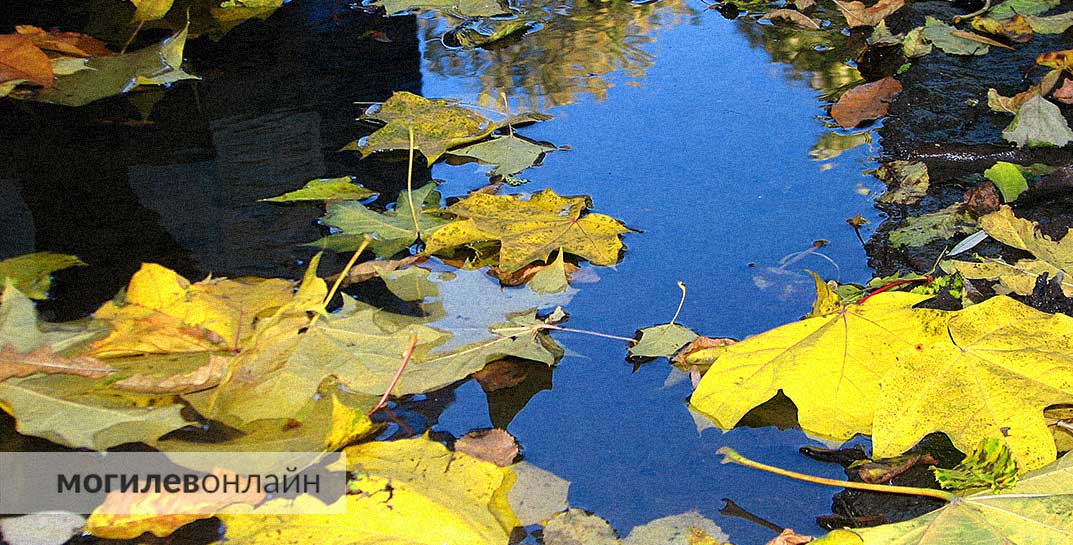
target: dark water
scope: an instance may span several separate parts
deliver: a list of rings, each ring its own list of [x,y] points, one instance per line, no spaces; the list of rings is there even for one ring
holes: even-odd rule
[[[53,301],[42,306],[48,318],[69,319],[86,314],[119,290],[142,261],[158,261],[195,279],[208,274],[298,277],[311,250],[297,245],[318,238],[317,206],[278,207],[254,201],[295,188],[309,178],[352,174],[393,201],[406,173],[398,165],[334,151],[369,130],[354,121],[361,101],[382,101],[395,89],[493,106],[504,91],[515,108],[544,108],[557,119],[519,130],[525,136],[572,147],[549,155],[542,166],[522,173],[533,182],[510,192],[552,188],[561,194],[591,194],[597,212],[611,215],[644,232],[625,236],[628,251],[618,267],[593,269],[600,280],[580,285],[568,306],[571,326],[630,336],[636,328],[669,321],[679,300],[678,280],[688,285],[689,295],[679,320],[704,335],[741,337],[796,319],[809,309],[813,291],[805,267],[844,282],[869,279],[863,248],[845,219],[860,213],[877,222],[867,191],[875,180],[862,174],[875,150],[863,145],[824,161],[831,147],[813,150],[817,143],[838,140],[822,122],[818,88],[845,79],[848,67],[812,74],[771,59],[786,59],[785,44],[765,42],[766,29],[725,20],[699,3],[668,1],[642,6],[616,2],[547,5],[541,30],[497,51],[452,51],[435,40],[444,25],[426,17],[376,17],[348,11],[339,25],[330,22],[332,2],[296,0],[264,22],[248,22],[217,42],[201,39],[188,43],[189,70],[205,79],[137,100],[157,101],[144,125],[136,101],[118,98],[77,110],[0,102],[1,257],[37,249],[76,253],[92,266],[60,274]],[[718,513],[725,497],[781,526],[818,534],[813,518],[829,509],[832,490],[719,464],[713,451],[725,445],[774,465],[824,476],[841,477],[841,469],[803,459],[796,448],[817,442],[798,431],[772,428],[700,431],[685,403],[691,387],[662,360],[633,368],[620,341],[557,334],[568,353],[551,376],[553,388],[541,391],[512,419],[491,412],[484,392],[474,382],[414,402],[434,405],[432,429],[458,436],[473,428],[503,425],[520,440],[527,460],[572,482],[571,503],[607,518],[624,536],[635,525],[695,508],[717,521],[736,543],[764,543],[771,531]],[[446,180],[442,193],[456,196],[486,183],[480,167],[439,165],[418,175]],[[4,32],[13,21],[70,28],[58,5],[45,3],[32,11],[0,10]],[[780,269],[780,260],[810,248],[817,239],[828,242],[819,251]],[[382,32],[391,43],[368,39],[369,31]]]

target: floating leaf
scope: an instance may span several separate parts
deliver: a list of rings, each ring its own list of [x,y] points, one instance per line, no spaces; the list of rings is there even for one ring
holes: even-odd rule
[[[877,81],[860,85],[846,92],[841,96],[836,104],[831,107],[831,115],[843,128],[850,129],[855,127],[864,121],[875,119],[887,114],[890,100],[902,90],[901,84],[892,77],[887,77]]]
[[[588,260],[594,264],[606,266],[616,264],[623,246],[618,236],[632,231],[614,218],[599,214],[583,214],[588,206],[586,197],[562,197],[550,190],[545,190],[524,201],[520,195],[498,196],[476,193],[449,207],[447,211],[461,218],[435,231],[428,241],[426,253],[440,253],[452,248],[480,241],[499,241],[501,245],[499,256],[499,269],[509,274],[532,262],[547,260],[552,251],[560,249]]]
[[[32,299],[45,299],[51,284],[51,275],[56,271],[76,266],[87,265],[75,256],[50,252],[37,252],[3,260],[0,260],[0,280],[6,278],[13,282],[15,288]]]
[[[72,106],[81,106],[97,100],[125,93],[140,85],[165,85],[186,79],[197,79],[182,70],[183,51],[188,34],[186,27],[158,44],[133,52],[120,55],[90,58],[86,63],[86,69],[56,78],[55,85],[30,96],[29,100]]]
[[[669,357],[677,352],[683,347],[698,338],[698,334],[690,329],[678,324],[670,323],[645,328],[640,330],[641,336],[639,341],[628,348],[630,355],[637,357]]]
[[[0,35],[0,83],[13,81],[18,82],[27,81],[45,87],[51,87],[53,83],[53,74],[51,65],[47,56],[30,38],[19,34]]]
[[[835,311],[782,326],[729,346],[704,375],[690,400],[692,406],[724,428],[733,427],[749,410],[769,400],[781,390],[798,408],[800,425],[805,431],[837,439],[848,439],[857,433],[868,433],[872,428],[873,413],[880,396],[880,381],[896,363],[896,352],[939,339],[948,313],[911,307],[930,296],[901,292],[884,292],[869,298],[865,303],[840,306]]]
[[[315,179],[308,182],[303,188],[274,197],[259,200],[265,202],[325,201],[330,200],[362,200],[377,194],[375,192],[354,183],[352,177],[344,177],[325,179]]]
[[[102,324],[98,323],[51,324],[39,322],[34,303],[8,282],[0,300],[0,347],[12,347],[17,351],[23,353],[29,352],[46,345],[55,352],[63,352],[75,346],[83,343],[101,334]]]
[[[145,264],[130,280],[123,306],[108,301],[94,314],[98,319],[109,322],[114,329],[111,335],[95,344],[92,355],[108,357],[146,353],[162,353],[219,349],[223,347],[238,348],[253,335],[255,323],[292,299],[293,283],[285,280],[252,278],[226,279],[209,279],[193,284],[173,271],[154,264]]]
[[[388,15],[412,9],[434,9],[441,10],[467,17],[488,17],[510,13],[509,7],[501,0],[378,0],[372,4],[382,6]]]
[[[338,500],[346,514],[306,514],[327,508],[312,496],[301,496],[289,507],[282,498],[265,505],[277,511],[293,506],[293,514],[261,514],[257,511],[219,515],[226,528],[224,543],[260,544],[291,543],[318,543],[326,545],[393,543],[412,545],[442,545],[446,543],[497,545],[508,542],[510,531],[519,523],[506,501],[506,495],[514,481],[513,471],[451,451],[425,437],[388,442],[371,442],[345,449],[348,469],[357,475],[350,483],[351,493]]]
[[[904,0],[880,0],[870,7],[866,7],[864,3],[857,1],[844,2],[835,0],[836,5],[845,18],[850,27],[875,26],[881,22],[889,15],[900,9],[904,4]]]
[[[1064,146],[1073,140],[1073,132],[1058,107],[1040,96],[1036,96],[1027,100],[1018,110],[1012,122],[1002,133],[1004,139],[1015,144],[1020,147]]]
[[[555,260],[542,268],[534,274],[527,284],[534,292],[541,294],[551,294],[564,292],[569,288],[568,277],[564,260],[562,248],[560,249]]]
[[[15,30],[18,34],[27,36],[36,45],[43,50],[76,57],[109,56],[113,54],[106,46],[105,42],[88,35],[75,32],[46,31],[38,27],[30,25],[18,25]]]
[[[43,438],[69,447],[102,450],[125,443],[150,441],[188,424],[180,415],[181,405],[146,405],[130,399],[98,392],[93,380],[65,375],[10,379],[0,384],[0,408],[12,415],[16,421],[16,429],[19,433]]]
[[[926,39],[946,53],[954,55],[984,55],[990,50],[988,45],[957,35],[957,29],[929,15],[925,20],[923,35]]]
[[[400,195],[394,209],[382,213],[374,212],[360,203],[351,201],[330,205],[322,221],[327,225],[340,231],[309,245],[321,246],[337,251],[353,251],[361,244],[365,234],[372,235],[373,239],[369,246],[372,251],[381,257],[389,257],[402,251],[415,243],[420,236],[429,236],[449,222],[441,217],[442,211],[439,205],[440,195],[434,184],[430,183],[412,192],[412,201],[418,209],[417,218],[420,229],[415,228],[410,198],[405,192]]]
[[[926,434],[938,431],[946,433],[957,448],[967,452],[983,438],[998,438],[1009,446],[1022,470],[1035,469],[1055,460],[1055,445],[1042,414],[1047,405],[1073,402],[1073,356],[1068,349],[1073,333],[1073,317],[1043,313],[1005,296],[997,296],[958,312],[953,316],[936,342],[919,344],[899,355],[898,362],[883,379],[882,395],[878,396],[873,432],[874,454],[880,457],[897,455],[907,450]]]
[[[556,150],[554,146],[535,142],[515,136],[502,136],[483,142],[452,150],[449,154],[465,157],[471,157],[483,163],[495,165],[490,175],[509,175],[517,173],[538,163],[546,153]]]
[[[134,20],[142,23],[162,19],[171,8],[174,0],[130,0],[136,9],[134,16]]]
[[[446,100],[431,100],[406,92],[395,92],[392,97],[377,108],[364,114],[362,119],[373,119],[387,123],[363,141],[350,143],[342,149],[360,151],[364,157],[378,151],[395,150],[407,150],[410,146],[410,134],[412,129],[414,149],[421,152],[430,164],[434,162],[448,149],[480,140],[488,136],[498,128],[511,124],[545,120],[551,117],[542,114],[524,113],[496,122],[490,120],[473,111]]]
[[[1016,165],[1007,162],[999,161],[995,163],[995,165],[984,171],[984,177],[994,183],[1002,195],[1003,201],[1008,203],[1016,200],[1019,195],[1028,189],[1027,181]]]
[[[796,10],[792,9],[781,8],[773,10],[764,15],[760,20],[769,21],[779,24],[788,25],[792,25],[802,29],[817,30],[821,28],[820,23],[814,19]],[[899,3],[905,0],[898,0]]]
[[[1039,231],[1036,223],[1016,217],[1009,206],[1002,206],[999,210],[980,218],[980,224],[991,237],[1009,246],[1030,252],[1035,256],[1057,268],[1067,272],[1073,271],[1073,239],[1068,230],[1065,236],[1056,241]]]
[[[729,537],[711,520],[705,517],[695,510],[684,513],[660,518],[639,526],[635,526],[623,541],[623,545],[705,545],[710,544],[715,545],[729,543]]]

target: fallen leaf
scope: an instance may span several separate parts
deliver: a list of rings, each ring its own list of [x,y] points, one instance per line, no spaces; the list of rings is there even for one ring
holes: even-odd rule
[[[228,358],[214,354],[208,355],[207,362],[187,371],[184,365],[177,370],[163,363],[176,357],[170,354],[162,356],[139,357],[136,361],[137,373],[112,383],[111,388],[133,392],[151,394],[181,394],[199,391],[216,386],[225,375],[229,362]]]
[[[797,406],[800,425],[806,432],[836,439],[848,439],[857,433],[868,433],[872,428],[874,410],[881,397],[880,381],[896,363],[896,352],[940,339],[948,313],[911,307],[931,296],[889,291],[875,295],[862,304],[842,305],[829,314],[811,317],[770,330],[729,346],[704,375],[690,400],[691,406],[725,429],[733,427],[748,411],[772,398],[781,390]],[[817,282],[818,301],[825,297],[821,290],[830,290],[821,282]]]
[[[488,17],[510,13],[509,7],[500,0],[378,0],[372,4],[382,6],[387,14],[389,15],[412,9],[433,9],[442,10],[468,17]]]
[[[1019,108],[1012,122],[1002,133],[1004,139],[1015,144],[1019,147],[1064,146],[1073,140],[1073,132],[1058,107],[1044,98],[1037,96],[1029,99]]]
[[[595,515],[590,514],[581,509],[573,508],[557,515],[546,523],[543,532],[544,545],[573,545],[577,544],[592,545],[621,545],[616,532],[607,521]]]
[[[510,135],[496,138],[449,151],[450,155],[472,158],[486,164],[496,165],[488,174],[493,175],[509,175],[518,173],[542,161],[545,154],[556,150],[556,147],[543,143],[536,142],[516,136]]]
[[[328,248],[337,251],[353,251],[361,244],[366,234],[374,236],[369,248],[379,256],[390,257],[411,246],[419,237],[432,235],[449,221],[441,216],[443,210],[439,207],[440,195],[435,185],[430,183],[413,191],[411,198],[404,192],[400,194],[394,209],[381,213],[373,211],[358,202],[350,201],[328,205],[327,214],[321,219],[325,224],[339,231],[309,245]],[[418,211],[416,215],[420,230],[415,227],[413,210],[410,205],[411,199]]]
[[[762,21],[770,21],[777,24],[792,25],[804,29],[817,30],[821,28],[819,22],[812,18],[796,10],[792,9],[780,8],[769,12],[759,19]],[[897,0],[900,3],[905,0]]]
[[[873,5],[868,7],[863,3],[859,1],[844,2],[835,0],[836,5],[845,18],[850,27],[875,26],[888,16],[901,8],[904,4],[904,0],[880,0]]]
[[[50,252],[37,252],[7,259],[0,260],[0,280],[6,278],[13,282],[14,287],[31,299],[45,299],[51,286],[51,275],[56,271],[76,266],[87,265],[75,256]]]
[[[535,292],[541,294],[551,294],[565,292],[569,287],[569,274],[564,259],[564,252],[560,249],[555,260],[540,268],[533,274],[528,284],[529,288]],[[578,269],[576,265],[571,264],[571,268],[575,271]]]
[[[860,85],[846,92],[841,96],[836,104],[831,107],[831,115],[843,128],[850,129],[855,127],[864,121],[875,119],[887,114],[889,102],[902,90],[901,84],[892,77],[887,77],[877,81]]]
[[[1065,104],[1073,104],[1073,79],[1066,79],[1061,87],[1055,90],[1051,97]]]
[[[957,466],[948,469],[935,467],[931,468],[937,481],[943,489],[958,490],[985,487],[995,491],[1012,487],[1017,481],[1018,473],[1012,452],[1006,444],[995,438],[986,438],[981,440]]]
[[[27,81],[47,88],[53,86],[53,74],[51,65],[47,56],[30,38],[19,34],[5,34],[0,36],[0,83],[12,81]]]
[[[377,194],[376,193],[353,182],[353,178],[344,175],[344,177],[325,179],[315,179],[307,182],[303,188],[270,198],[260,199],[261,202],[285,202],[308,201],[349,200],[363,200]]]
[[[453,45],[457,42],[457,46],[472,49],[480,47],[487,48],[493,44],[512,36],[522,36],[532,28],[532,22],[520,20],[476,20],[470,22],[466,22],[456,27],[443,36],[444,42]]]
[[[343,514],[307,514],[328,507],[312,496],[304,495],[294,500],[292,514],[260,514],[263,509],[271,508],[277,513],[288,508],[288,499],[275,499],[256,510],[221,514],[227,543],[260,544],[281,543],[359,544],[390,543],[413,545],[442,545],[446,543],[481,545],[498,545],[507,542],[511,531],[519,523],[505,500],[514,479],[513,471],[451,451],[425,437],[389,442],[370,442],[345,449],[348,470],[357,476],[348,483],[351,492],[338,500]]]
[[[1010,206],[1004,206],[998,211],[980,218],[980,226],[993,238],[1009,246],[1030,252],[1036,257],[1043,260],[1057,268],[1068,272],[1073,270],[1073,238],[1068,231],[1062,238],[1055,240],[1042,233],[1035,222],[1016,217]]]
[[[239,483],[234,492],[229,492],[227,488],[211,493],[200,491],[195,493],[127,492],[110,492],[103,503],[86,520],[85,531],[99,538],[108,539],[135,539],[147,532],[159,537],[167,537],[183,526],[192,522],[213,517],[216,512],[234,504],[256,505],[264,501],[266,495],[259,486],[249,487],[249,480],[226,470],[215,469],[210,473],[220,480],[234,477]],[[242,488],[248,492],[239,492]]]
[[[457,440],[454,446],[454,450],[501,467],[510,466],[518,456],[520,451],[517,441],[510,433],[500,429],[487,429],[470,431]]]
[[[508,495],[508,502],[522,525],[542,524],[556,514],[569,509],[568,498],[570,482],[527,462],[523,461],[510,467],[518,477]]]
[[[1008,203],[1016,200],[1019,195],[1028,189],[1028,185],[1024,176],[1014,164],[1002,161],[998,161],[991,167],[984,171],[984,177],[994,183],[1002,195],[1004,202]]]
[[[987,13],[988,16],[997,19],[1005,19],[1020,15],[1037,15],[1045,12],[1059,5],[1061,0],[1007,0],[992,7]]]
[[[1002,37],[1012,42],[1019,43],[1025,43],[1031,41],[1034,29],[1026,18],[1020,15],[1018,15],[1012,18],[1000,20],[987,17],[974,17],[970,25],[978,31],[993,35]]]
[[[1010,50],[1014,50],[1014,48],[1003,43],[986,37],[972,32],[957,30],[953,30],[950,34],[954,37],[961,38],[982,44]]]
[[[0,347],[0,382],[13,377],[25,377],[35,374],[64,374],[75,375],[92,378],[100,378],[115,370],[102,361],[86,356],[67,358],[58,355],[47,345],[41,346],[28,353],[20,353],[11,344]]]
[[[189,424],[180,415],[181,405],[175,404],[146,405],[123,397],[99,392],[95,381],[68,375],[49,375],[7,380],[0,384],[0,408],[15,418],[17,431],[25,435],[41,437],[68,447],[104,450],[124,443],[149,441]]]
[[[174,0],[130,0],[136,9],[134,16],[134,20],[142,23],[162,19],[171,8]]]
[[[717,545],[727,543],[730,538],[714,522],[696,511],[688,512],[656,519],[642,525],[635,526],[621,543],[624,545]]]
[[[7,281],[0,303],[0,347],[11,347],[18,352],[25,353],[47,345],[53,352],[65,352],[92,339],[101,335],[103,324],[94,321],[68,324],[56,324],[40,322],[33,302],[14,287],[11,283]]]
[[[0,519],[0,533],[8,545],[62,545],[81,532],[86,520],[80,514],[58,511],[50,511]]]
[[[738,342],[735,338],[714,338],[699,336],[693,340],[674,355],[671,362],[677,366],[688,366],[706,371],[711,364],[726,351],[729,346]]]
[[[1027,14],[1024,18],[1032,30],[1041,34],[1060,34],[1064,32],[1071,26],[1073,26],[1073,12],[1068,12],[1051,16],[1041,17]]]
[[[961,234],[973,233],[977,228],[975,220],[965,211],[961,203],[956,203],[945,208],[916,216],[910,216],[906,219],[907,225],[889,232],[888,239],[892,247],[918,247],[937,240],[949,239]]]
[[[812,542],[815,538],[811,536],[802,535],[798,534],[791,529],[788,528],[783,530],[780,534],[768,542],[766,545],[801,545]],[[840,544],[843,545],[850,545],[848,544]]]
[[[691,342],[698,338],[698,334],[690,329],[679,324],[668,323],[640,329],[640,339],[627,350],[632,357],[670,357]]]
[[[342,287],[380,277],[389,272],[401,270],[412,265],[416,265],[424,262],[428,258],[425,256],[409,256],[395,260],[372,260],[363,262],[356,265],[347,271],[347,275],[343,280]],[[334,282],[338,277],[338,275],[334,275],[327,278],[328,282]]]
[[[55,52],[70,56],[79,57],[109,56],[114,54],[106,48],[106,43],[91,36],[75,32],[46,31],[38,27],[30,25],[16,25],[16,32],[29,38],[42,50]]]
[[[923,162],[894,160],[882,164],[877,171],[877,177],[886,184],[887,190],[877,200],[878,202],[905,205],[918,203],[926,194],[930,183],[927,167]]]
[[[963,197],[965,208],[972,216],[979,217],[998,210],[1001,205],[1001,201],[997,190],[994,184],[983,183],[966,191]]]
[[[948,25],[929,15],[925,20],[923,35],[926,39],[946,53],[954,55],[982,55],[989,52],[989,45],[968,39],[956,33],[960,32],[955,27]]]
[[[903,52],[908,59],[924,56],[931,53],[933,48],[932,44],[924,35],[924,26],[919,26],[912,29],[908,32],[902,42]]]
[[[389,100],[365,113],[361,118],[381,121],[386,124],[362,141],[349,144],[342,149],[360,151],[364,157],[379,151],[410,149],[410,131],[413,130],[413,147],[426,157],[428,164],[432,164],[448,149],[480,140],[488,136],[498,128],[511,124],[551,119],[545,114],[524,113],[494,122],[473,111],[446,100],[431,100],[406,92],[394,92]]]
[[[1053,278],[1058,273],[1059,269],[1043,260],[1033,259],[1019,260],[1011,264],[997,259],[985,259],[979,262],[946,260],[941,263],[942,268],[949,272],[956,272],[969,280],[984,280],[997,281],[1000,285],[995,287],[996,292],[1002,295],[1013,293],[1026,296],[1032,293],[1038,278],[1043,274],[1047,274]],[[1068,296],[1073,296],[1073,281],[1063,279],[1061,284],[1063,292]]]
[[[482,241],[500,241],[499,266],[501,271],[509,273],[535,261],[546,261],[553,251],[560,249],[588,260],[596,265],[608,266],[617,263],[623,246],[618,236],[632,231],[614,218],[600,214],[583,214],[589,206],[585,197],[562,197],[550,190],[545,190],[524,201],[520,195],[501,196],[475,193],[449,207],[446,211],[460,218],[439,229],[429,238],[425,253],[436,254],[460,246]]]
[[[278,279],[241,278],[232,280],[210,278],[193,284],[175,272],[155,264],[143,264],[142,268],[130,279],[122,306],[109,301],[94,314],[97,319],[110,323],[114,330],[110,336],[95,343],[92,354],[102,358],[143,353],[159,353],[208,350],[224,348],[237,349],[254,334],[254,324],[291,300],[294,286],[292,282]],[[163,341],[157,346],[153,345],[158,337]],[[180,338],[179,344],[170,342]]]
[[[882,393],[878,398],[873,429],[874,454],[879,457],[896,455],[907,450],[926,434],[938,431],[948,435],[956,448],[968,452],[983,438],[997,438],[1009,445],[1022,471],[1039,468],[1055,459],[1055,445],[1042,414],[1047,405],[1073,402],[1073,358],[1066,349],[1073,334],[1073,317],[1043,313],[1005,296],[997,296],[955,313],[936,342],[920,344],[899,354],[898,362],[882,380]]]
[[[182,70],[183,53],[189,29],[184,28],[155,45],[136,51],[120,55],[90,58],[85,65],[87,69],[58,77],[51,88],[38,91],[27,98],[30,100],[78,107],[105,98],[126,93],[140,85],[168,85],[184,79],[197,79]]]

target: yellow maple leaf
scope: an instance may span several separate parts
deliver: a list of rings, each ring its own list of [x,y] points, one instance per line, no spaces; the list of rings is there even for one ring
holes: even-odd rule
[[[839,306],[833,311],[782,326],[729,346],[704,375],[690,401],[693,407],[725,428],[733,427],[752,408],[769,400],[780,390],[796,404],[800,426],[807,432],[842,440],[871,431],[874,408],[880,393],[880,380],[896,362],[895,355],[901,349],[935,341],[944,334],[949,312],[911,308],[931,296],[900,292],[885,292],[871,297],[863,304]],[[817,281],[820,292],[816,309],[831,308],[826,285]]]
[[[278,513],[286,500],[274,500],[257,511],[220,515],[226,527],[226,542],[251,545],[287,543],[440,545],[447,543],[474,545],[499,545],[509,541],[510,531],[520,523],[507,503],[507,495],[516,478],[514,471],[446,449],[443,445],[423,437],[407,440],[367,443],[345,449],[348,469],[357,475],[350,484],[352,492],[339,500],[345,507],[345,514],[309,514],[330,508],[312,496],[299,496],[291,506],[293,514],[258,514],[269,507]]]
[[[588,206],[586,197],[563,197],[550,190],[543,190],[524,201],[519,195],[503,196],[475,193],[449,207],[447,211],[462,218],[440,228],[432,234],[428,241],[426,253],[435,253],[471,243],[483,241],[499,241],[501,245],[499,256],[499,270],[505,273],[511,273],[532,262],[546,260],[552,252],[560,249],[588,260],[594,264],[608,266],[617,263],[623,245],[618,236],[632,231],[621,222],[609,216],[598,214],[582,215]]]
[[[108,302],[94,314],[97,319],[110,322],[114,331],[106,338],[94,344],[91,354],[95,356],[113,356],[143,353],[161,353],[239,348],[245,340],[253,336],[255,323],[290,302],[293,297],[293,283],[287,280],[251,278],[225,279],[209,279],[193,284],[170,269],[154,264],[145,264],[133,277],[128,285],[125,303],[121,306]]]
[[[968,453],[982,438],[1000,438],[1010,447],[1021,471],[1038,468],[1056,459],[1056,447],[1043,414],[1044,407],[1061,403],[1073,403],[1073,318],[1060,314],[1046,314],[1005,296],[999,296],[955,313],[937,341],[903,352],[883,382],[873,426],[874,455],[879,458],[899,454],[933,431],[946,433],[957,448]]]

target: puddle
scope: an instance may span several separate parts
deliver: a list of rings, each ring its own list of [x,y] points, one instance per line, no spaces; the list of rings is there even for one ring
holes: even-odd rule
[[[402,181],[397,164],[334,151],[368,130],[354,121],[361,102],[382,100],[397,89],[495,107],[502,91],[515,109],[540,108],[556,119],[518,130],[524,136],[571,148],[549,154],[541,166],[521,173],[532,183],[505,191],[592,195],[595,209],[644,232],[624,237],[628,250],[618,267],[594,269],[599,281],[581,284],[566,306],[572,327],[629,336],[640,327],[668,321],[678,304],[680,280],[689,290],[679,321],[705,335],[741,338],[805,315],[814,295],[805,268],[845,283],[871,278],[862,244],[845,220],[858,214],[879,223],[866,191],[878,189],[875,179],[860,175],[876,152],[866,134],[833,133],[819,118],[822,89],[848,82],[846,68],[823,60],[837,45],[807,44],[765,49],[776,29],[727,20],[698,2],[545,4],[538,31],[495,51],[455,51],[438,42],[442,24],[426,18],[349,15],[341,28],[326,22],[331,0],[291,2],[268,20],[239,26],[218,43],[196,40],[186,49],[191,72],[204,75],[201,83],[180,85],[157,97],[145,124],[135,103],[119,97],[76,110],[0,102],[0,147],[0,190],[6,227],[14,233],[0,248],[0,257],[38,249],[78,254],[92,267],[60,273],[53,301],[42,306],[47,319],[70,319],[85,314],[116,293],[142,261],[160,262],[194,279],[213,274],[298,277],[312,250],[298,245],[319,238],[317,206],[280,207],[255,201],[293,189],[310,178],[352,175],[393,201]],[[572,482],[571,503],[607,518],[621,534],[654,518],[695,509],[712,518],[739,543],[763,543],[771,531],[718,513],[724,497],[781,526],[816,534],[814,516],[828,511],[832,490],[720,464],[713,452],[722,445],[780,467],[834,478],[843,471],[796,455],[797,446],[816,443],[794,429],[699,430],[685,404],[691,388],[662,360],[633,368],[623,342],[555,333],[568,352],[554,372],[552,389],[540,391],[508,424],[527,460]],[[433,429],[459,436],[473,428],[507,423],[489,411],[484,391],[472,381],[438,398],[447,404]],[[460,195],[487,182],[481,167],[438,164],[417,176],[444,179],[443,194]],[[804,68],[786,65],[793,52],[808,51]],[[797,261],[792,258],[818,241],[826,242]],[[39,27],[61,24],[43,13]],[[366,38],[379,31],[390,43]]]

